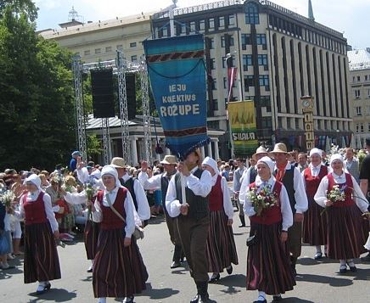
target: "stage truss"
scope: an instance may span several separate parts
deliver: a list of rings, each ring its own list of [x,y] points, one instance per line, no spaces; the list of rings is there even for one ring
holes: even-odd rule
[[[150,164],[151,153],[150,151],[151,145],[150,111],[149,100],[149,90],[147,71],[145,60],[143,60],[139,63],[134,63],[126,60],[122,51],[117,50],[117,55],[116,60],[112,60],[82,64],[80,56],[75,56],[72,63],[74,79],[76,118],[78,145],[84,159],[87,159],[86,128],[85,115],[83,103],[82,76],[83,73],[87,73],[93,69],[113,68],[113,73],[117,73],[118,79],[119,115],[121,127],[121,137],[123,157],[129,165],[135,165],[137,159],[132,158],[129,129],[128,110],[126,79],[125,73],[138,73],[141,78],[142,107],[143,111],[143,125],[145,153],[146,160]],[[104,164],[110,163],[112,157],[111,144],[109,129],[109,118],[102,118],[102,130],[104,154]]]

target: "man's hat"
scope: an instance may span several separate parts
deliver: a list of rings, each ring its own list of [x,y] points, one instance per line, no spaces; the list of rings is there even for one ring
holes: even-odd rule
[[[80,152],[81,151],[75,151],[72,153],[72,157],[77,156],[82,156]]]
[[[273,154],[278,153],[282,153],[287,154],[288,152],[287,153],[287,148],[285,144],[283,143],[277,143],[276,145],[275,143],[274,149],[270,152]]]
[[[256,150],[256,151],[252,156],[252,158],[255,158],[256,155],[261,154],[266,154],[267,156],[268,152],[267,149],[263,146],[259,146]]]
[[[111,162],[111,166],[115,167],[116,168],[126,168],[126,164],[124,159],[120,157],[114,157]]]
[[[172,155],[166,155],[162,161],[159,163],[164,164],[175,165],[177,164],[176,159],[176,157]]]

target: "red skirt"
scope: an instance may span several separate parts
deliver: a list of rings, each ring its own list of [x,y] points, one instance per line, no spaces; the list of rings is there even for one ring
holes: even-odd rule
[[[356,205],[354,205],[347,207],[331,207],[326,211],[328,214],[328,232],[327,236],[328,250],[328,257],[332,259],[350,259],[357,258],[366,251],[363,246],[367,240],[367,236],[364,230],[365,226],[363,222],[362,214]]]
[[[132,238],[131,246],[124,248],[124,233],[122,229],[106,230],[100,229],[96,255],[94,260],[93,277],[93,288],[95,297],[128,297],[141,292],[146,288],[145,283],[148,277],[136,240]]]
[[[28,225],[25,225],[24,232],[24,283],[32,283],[38,281],[48,281],[62,278],[61,275],[57,249],[53,234],[51,230],[49,222],[44,223]]]
[[[235,244],[232,226],[227,226],[228,219],[224,211],[214,211],[210,212],[210,229],[208,234],[207,243],[206,250],[207,248],[207,256],[209,268],[208,271],[211,272],[222,272],[224,268],[229,267],[232,263],[236,265],[238,264],[238,259],[237,252]]]
[[[84,240],[85,248],[88,260],[93,260],[95,256],[96,252],[98,239],[99,231],[99,223],[94,222],[91,220],[87,220],[85,225],[84,234]]]
[[[321,212],[325,209],[319,205],[315,202],[313,198],[308,197],[308,210],[304,213],[303,230],[303,243],[307,243],[311,245],[325,245],[327,242],[327,214],[326,210],[321,216]]]
[[[248,248],[247,265],[247,276],[246,281],[248,290],[256,290],[263,291],[267,294],[272,295],[282,294],[292,289],[296,283],[290,264],[290,257],[286,242],[284,243],[280,241],[281,223],[269,225],[258,224],[251,222],[251,235],[257,234],[256,237],[256,243]]]

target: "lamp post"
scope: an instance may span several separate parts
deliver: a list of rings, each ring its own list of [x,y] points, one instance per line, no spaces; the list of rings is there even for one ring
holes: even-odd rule
[[[227,108],[230,101],[231,93],[232,89],[231,80],[232,82],[231,76],[229,80],[229,67],[228,60],[232,58],[233,54],[235,54],[236,52],[235,50],[232,55],[231,53],[227,53],[224,59],[225,60],[226,70],[226,113],[228,109]],[[231,153],[231,158],[234,158],[234,146],[232,134],[231,123],[228,113],[227,116],[227,122],[229,137]]]

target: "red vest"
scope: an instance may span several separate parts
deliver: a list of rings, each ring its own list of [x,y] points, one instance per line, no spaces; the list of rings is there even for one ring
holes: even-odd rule
[[[280,203],[279,198],[280,200],[280,194],[282,187],[282,183],[278,181],[276,181],[273,189],[271,191],[276,192],[278,201],[277,202],[274,206],[264,209],[260,216],[255,215],[251,217],[250,216],[250,221],[256,223],[260,224],[269,225],[277,223],[282,221],[282,217]],[[255,187],[255,183],[251,183],[250,188]]]
[[[334,179],[334,178],[331,172],[327,177],[328,179],[328,192],[332,189],[334,185],[339,185],[340,189],[344,188],[344,192],[346,196],[345,201],[338,201],[333,203],[331,207],[347,207],[351,206],[355,204],[355,202],[352,198],[353,188],[353,183],[351,178],[351,174],[345,173],[346,182],[341,184],[337,184]]]
[[[314,176],[312,175],[310,167],[306,168],[304,171],[304,177],[306,184],[306,192],[308,197],[313,198],[318,188],[322,178],[327,175],[328,171],[328,170],[327,166],[325,166],[321,165],[320,171],[318,175]]]
[[[221,187],[221,176],[218,176],[215,184],[212,188],[210,193],[209,196],[209,205],[210,211],[219,211],[223,209],[223,195]]]
[[[36,200],[34,201],[27,201],[27,193],[24,194],[23,199],[23,205],[25,217],[24,216],[24,221],[25,225],[37,224],[41,223],[45,223],[48,221],[47,218],[45,211],[45,207],[43,199],[44,194],[45,193],[41,192],[40,193]]]
[[[126,225],[111,209],[109,206],[104,206],[103,203],[104,191],[99,191],[97,195],[97,199],[100,204],[101,209],[103,218],[100,224],[100,228],[104,230],[123,229]],[[126,215],[124,207],[124,202],[126,198],[127,194],[127,189],[120,187],[118,190],[115,201],[111,202],[113,207],[119,212],[124,219],[126,218]]]

